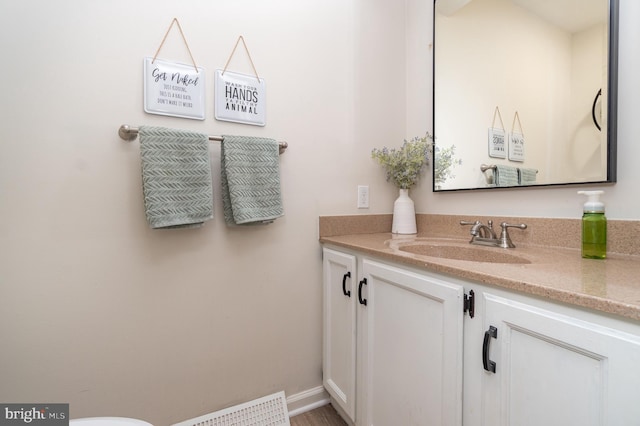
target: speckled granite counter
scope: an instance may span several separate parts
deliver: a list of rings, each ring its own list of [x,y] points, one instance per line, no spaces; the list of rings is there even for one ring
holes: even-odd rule
[[[388,218],[383,215],[372,218],[376,221],[370,228],[374,233],[363,233],[366,226],[362,226],[352,234],[338,235],[334,232],[323,231],[321,222],[320,242],[350,249],[391,261],[478,282],[497,286],[561,302],[640,321],[640,255],[609,253],[606,260],[582,259],[578,248],[552,247],[516,241],[516,230],[511,235],[518,247],[508,252],[530,260],[529,264],[490,263],[422,256],[401,251],[394,247],[399,240],[406,243],[419,238],[446,238],[447,244],[468,245],[468,239],[464,233],[452,237],[435,231],[421,232],[414,236],[395,236],[389,232],[379,232],[387,227]],[[473,246],[483,250],[505,250],[498,248]],[[349,227],[345,227],[341,232],[348,232]]]

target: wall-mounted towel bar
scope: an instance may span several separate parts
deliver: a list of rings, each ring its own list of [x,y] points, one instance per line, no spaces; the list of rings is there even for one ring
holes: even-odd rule
[[[483,173],[484,172],[491,169],[491,170],[495,170],[496,169],[496,165],[491,165],[481,164],[480,169]],[[536,169],[536,173],[538,172]]]
[[[138,128],[132,127],[126,124],[120,126],[118,133],[120,137],[124,140],[129,141],[136,139],[138,132]],[[287,148],[289,144],[284,141],[279,142],[279,150],[281,155]],[[209,140],[214,141],[223,141],[224,138],[221,136],[213,136],[209,135]]]
[[[536,184],[538,169],[516,167],[511,165],[493,165],[481,164],[480,169],[486,180],[487,185],[492,186],[509,186],[522,185],[527,186]],[[484,173],[489,170],[489,173]]]

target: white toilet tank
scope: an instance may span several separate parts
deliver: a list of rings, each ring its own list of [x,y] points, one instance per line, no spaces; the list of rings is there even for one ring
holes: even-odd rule
[[[154,426],[149,423],[144,421],[130,418],[116,417],[92,417],[90,418],[71,419],[69,422],[70,426]]]

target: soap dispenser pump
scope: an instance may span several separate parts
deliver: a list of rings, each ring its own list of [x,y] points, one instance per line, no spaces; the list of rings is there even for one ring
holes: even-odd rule
[[[599,196],[605,192],[598,189],[598,191],[578,191],[578,194],[586,195],[588,199],[583,208],[582,227],[582,257],[592,259],[606,259],[607,227],[604,204],[600,201]]]

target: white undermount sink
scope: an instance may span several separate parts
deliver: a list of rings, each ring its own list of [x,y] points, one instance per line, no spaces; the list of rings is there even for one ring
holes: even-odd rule
[[[396,250],[421,256],[476,262],[491,263],[526,264],[530,264],[531,260],[510,251],[511,249],[506,249],[495,247],[478,246],[467,243],[433,239],[415,239],[403,242],[391,240],[389,243],[389,247]]]

